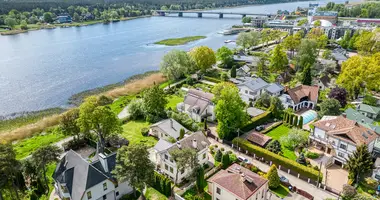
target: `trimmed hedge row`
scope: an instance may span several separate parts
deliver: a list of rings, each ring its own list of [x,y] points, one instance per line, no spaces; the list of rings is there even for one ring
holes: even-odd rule
[[[269,120],[272,116],[270,111],[267,111],[251,119],[245,126],[241,128],[242,131],[247,132],[253,129],[257,126],[261,125]]]
[[[260,132],[263,134],[265,134],[269,132],[275,128],[276,128],[284,123],[281,121],[280,122],[276,122],[264,130]]]
[[[255,154],[259,157],[263,157],[265,160],[272,161],[273,163],[294,171],[313,180],[318,180],[318,171],[300,164],[295,161],[288,159],[277,154],[271,152],[263,148],[253,145],[248,141],[241,138],[235,138],[233,141],[234,144],[238,143],[240,148],[246,150],[251,153]],[[323,175],[321,175],[319,180],[322,180]]]
[[[207,76],[203,76],[203,80],[204,79],[208,81],[215,82],[213,83],[218,83],[222,82],[222,81],[216,78],[211,77]]]
[[[162,194],[168,197],[169,196],[171,195],[171,180],[163,175],[156,172],[154,172],[154,181],[151,185],[151,186]]]

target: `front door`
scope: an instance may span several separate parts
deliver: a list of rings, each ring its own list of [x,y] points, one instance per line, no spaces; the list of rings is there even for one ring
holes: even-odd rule
[[[331,148],[327,148],[327,154],[331,154]]]

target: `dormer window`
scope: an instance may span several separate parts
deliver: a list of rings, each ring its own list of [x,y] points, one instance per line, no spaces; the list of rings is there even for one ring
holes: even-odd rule
[[[90,190],[88,193],[87,191],[87,198],[90,199],[92,198],[92,194]]]
[[[107,183],[103,183],[103,190],[106,191],[107,189]]]

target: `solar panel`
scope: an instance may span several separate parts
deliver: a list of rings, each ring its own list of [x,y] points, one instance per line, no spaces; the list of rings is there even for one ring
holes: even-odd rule
[[[367,139],[368,139],[368,136],[364,133],[362,133],[362,136]]]

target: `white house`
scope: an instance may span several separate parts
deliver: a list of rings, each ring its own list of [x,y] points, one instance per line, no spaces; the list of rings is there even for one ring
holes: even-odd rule
[[[237,85],[237,86],[239,89],[239,93],[243,101],[248,102],[252,101],[256,101],[256,100],[259,96],[265,92],[265,88],[266,88],[270,85],[262,79],[260,78],[247,78],[245,81]]]
[[[192,119],[198,122],[202,122],[202,119],[206,119],[209,121],[213,121],[216,119],[214,110],[215,104],[211,101],[214,97],[213,93],[209,93],[194,89],[190,89],[184,99],[184,102],[179,103],[177,106],[177,110],[181,112],[187,113]]]
[[[356,149],[356,147],[362,144],[367,144],[369,152],[373,151],[375,142],[378,136],[372,129],[368,128],[353,120],[348,119],[343,116],[325,116],[320,120],[314,123],[313,124],[315,128],[312,132],[309,137],[311,143],[321,150],[325,151],[326,154],[331,156],[335,164],[341,165],[345,164],[349,157]]]
[[[116,153],[108,155],[100,154],[98,156],[98,160],[93,162],[89,162],[83,158],[73,150],[69,150],[58,164],[53,175],[53,178],[55,182],[55,190],[59,197],[64,200],[101,200],[105,199],[110,200],[119,200],[123,195],[131,193],[133,191],[127,182],[118,183],[111,173],[111,171],[115,168],[116,162]]]
[[[287,90],[286,89],[284,94],[283,94],[279,97],[283,104],[285,109],[290,108],[294,110],[295,111],[299,110],[303,108],[309,108],[313,109],[316,105],[318,100],[318,94],[319,90],[318,86],[299,85],[299,86]]]
[[[268,180],[261,177],[250,170],[243,167],[235,163],[225,170],[221,170],[209,179],[208,180],[208,193],[212,196],[212,200],[264,200],[268,199],[267,195],[268,187]]]
[[[159,138],[162,139],[168,140],[171,137],[177,140],[180,136],[180,131],[182,128],[185,132],[185,135],[188,131],[190,130],[188,130],[175,120],[170,118],[171,119],[166,119],[156,123],[150,126],[150,129],[149,134]]]
[[[378,157],[375,162],[374,165],[375,168],[373,169],[372,178],[378,181],[380,181],[380,157]]]
[[[175,161],[170,157],[170,151],[178,149],[190,148],[196,150],[199,164],[202,165],[208,162],[208,148],[210,143],[206,137],[203,133],[199,131],[187,136],[173,144],[161,139],[154,147],[156,158],[156,165],[160,171],[174,181],[175,181],[176,177],[177,169]],[[177,183],[180,183],[186,178],[190,175],[193,169],[186,169],[186,170],[178,173]]]

